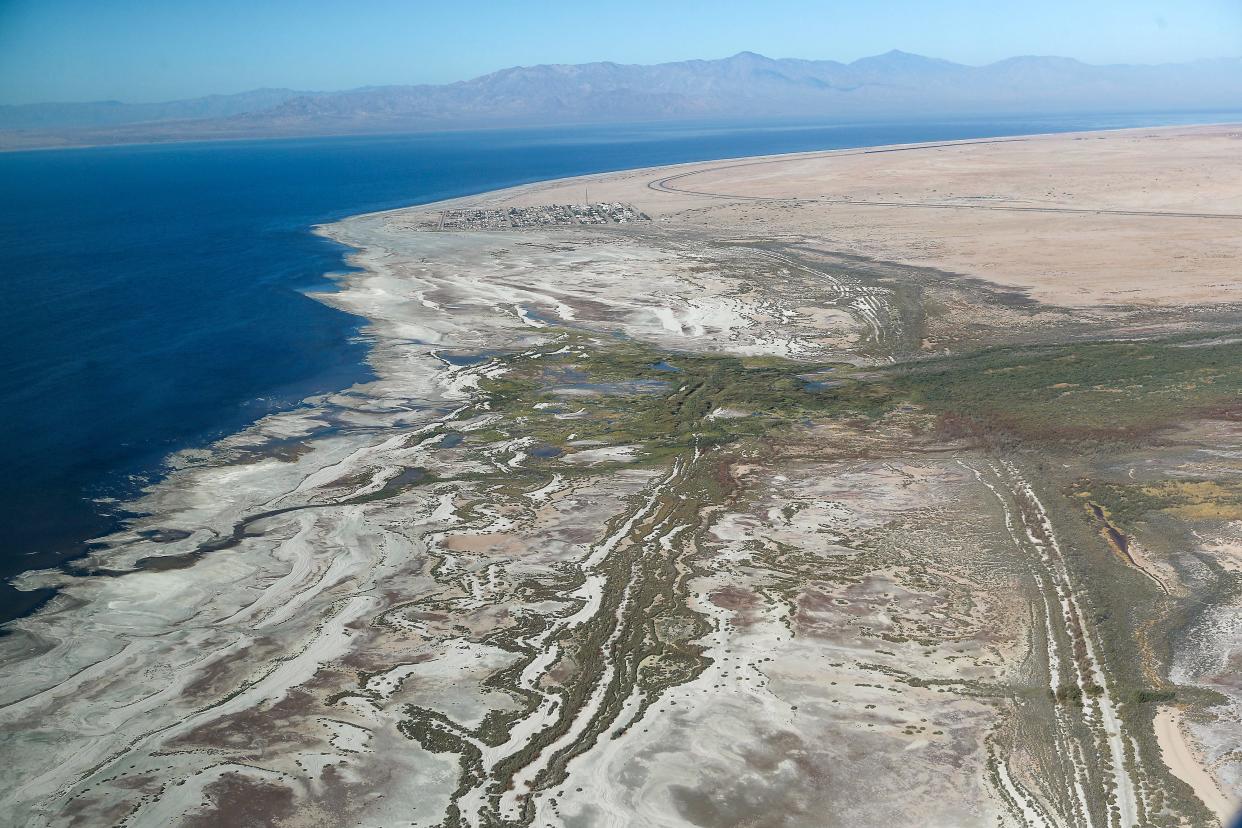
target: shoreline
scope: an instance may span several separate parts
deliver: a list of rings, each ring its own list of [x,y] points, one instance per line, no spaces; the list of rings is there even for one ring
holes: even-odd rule
[[[317,225],[314,230],[334,239],[329,228],[354,220],[391,216],[418,217],[456,208],[469,208],[496,202],[515,201],[521,203],[550,190],[566,190],[583,184],[598,183],[619,177],[640,177],[661,176],[665,173],[691,175],[705,170],[714,171],[760,163],[816,159],[829,159],[861,154],[1026,141],[1089,138],[1102,134],[1124,136],[1161,132],[1180,133],[1201,128],[1240,127],[1242,121],[1171,127],[1139,127],[1057,133],[1040,133],[938,142],[921,142],[716,159],[636,168],[547,180],[419,205],[361,214],[330,225]],[[1200,764],[1185,766],[1185,756],[1166,756],[1167,767],[1175,774],[1189,783],[1225,826],[1231,815],[1228,803],[1220,792],[1219,781]],[[1171,712],[1166,707],[1157,716],[1156,732],[1161,751],[1168,751],[1170,735],[1167,727],[1161,727],[1160,720]],[[714,198],[709,194],[686,193],[701,198]]]
[[[1078,594],[1098,589],[1057,545],[1078,543],[1073,516],[1056,494],[1094,461],[1065,455],[1070,471],[1046,470],[1020,449],[998,461],[962,437],[942,441],[917,407],[898,407],[864,428],[796,409],[771,433],[744,406],[775,375],[783,407],[815,386],[872,381],[882,368],[930,349],[969,354],[983,335],[1003,344],[1060,340],[1068,314],[947,271],[857,260],[809,245],[793,211],[782,236],[722,214],[764,218],[787,207],[722,206],[703,221],[688,197],[671,223],[670,195],[643,188],[659,167],[541,182],[413,207],[361,214],[313,229],[352,248],[338,290],[314,298],[366,318],[375,379],[266,417],[150,489],[136,505],[146,512],[91,560],[130,573],[118,578],[74,578],[44,571],[23,580],[64,587],[56,608],[19,622],[32,654],[8,652],[22,667],[0,701],[6,729],[31,728],[22,778],[0,785],[9,808],[96,815],[123,805],[141,827],[204,816],[227,823],[237,804],[282,792],[345,823],[390,824],[418,809],[485,817],[599,820],[717,812],[715,800],[678,794],[724,775],[796,820],[849,793],[832,778],[774,772],[754,786],[747,775],[796,755],[813,770],[849,761],[875,778],[919,779],[917,804],[898,785],[870,802],[845,801],[862,823],[934,806],[933,822],[990,824],[1065,807],[1073,817],[1106,813],[1081,780],[1099,781],[1131,817],[1159,779],[1149,751],[1118,718],[1118,668],[1091,629],[1077,670],[1102,691],[1082,704],[1047,708],[1059,745],[1108,737],[1109,755],[1066,751],[1056,774],[1042,774],[1036,750],[997,725],[1070,684],[1070,630],[1082,630]],[[451,204],[529,202],[607,178],[612,189],[661,200],[650,225],[428,233],[419,221]],[[1085,304],[1096,336],[1176,323],[1178,310]],[[700,383],[717,396],[654,411],[694,430],[677,443],[644,434],[633,412]],[[1031,598],[1017,576],[1038,566],[1062,601],[1037,600],[1039,628],[1010,608]],[[974,687],[1011,688],[1024,704],[982,702]],[[957,312],[923,319],[926,295]],[[832,151],[780,156],[791,163],[845,156]],[[344,797],[360,778],[381,798]],[[971,313],[989,326],[982,335],[956,321]],[[805,380],[799,366],[832,366]],[[153,556],[179,568],[146,567]]]
[[[490,198],[500,194],[527,191],[537,193],[540,189],[569,182],[586,181],[621,174],[632,174],[636,171],[660,169],[689,169],[701,164],[728,162],[758,158],[790,157],[812,155],[825,152],[840,152],[841,150],[810,150],[799,152],[760,156],[728,156],[668,165],[644,166],[600,173],[592,173],[566,178],[552,178],[508,188],[488,190],[473,194],[435,202],[436,206],[471,202],[475,200]],[[167,457],[189,448],[206,449],[216,440],[236,433],[236,424],[231,420],[222,427],[208,429],[206,438],[196,437],[184,445],[174,446],[170,454],[157,460],[153,464],[141,466],[142,472],[151,474],[154,479],[162,479],[167,472],[166,465]],[[383,212],[399,212],[418,208],[408,206],[392,208]],[[131,500],[142,493],[127,490],[124,500]],[[61,563],[69,563],[80,558],[82,554],[73,554]],[[330,225],[330,221],[319,225],[312,225],[308,228],[312,234],[316,232],[315,228]],[[295,407],[301,404],[300,400],[293,401],[291,397],[288,405]],[[36,607],[13,617],[23,617],[38,608]],[[81,543],[85,545],[95,538],[81,538]],[[365,354],[360,364],[365,366]],[[832,127],[840,125],[829,124],[823,126]],[[311,295],[312,301],[320,301]],[[353,215],[367,215],[367,212]],[[347,217],[334,219],[340,221]],[[430,205],[421,205],[424,209]],[[968,141],[976,139],[961,139]]]
[[[567,188],[584,183],[599,182],[619,176],[635,176],[662,171],[696,172],[705,165],[721,165],[710,169],[724,169],[758,163],[841,157],[860,154],[946,147],[962,147],[981,144],[1047,139],[1087,137],[1097,135],[1126,135],[1157,131],[1175,132],[1222,128],[1242,128],[1241,120],[1237,120],[1183,125],[1162,125],[1100,129],[1010,134],[948,140],[873,145],[706,159],[669,164],[628,168],[543,180],[435,201],[355,214],[336,221],[312,225],[313,230],[351,219],[398,214],[417,214],[455,208],[472,207],[478,202],[519,198],[549,189]]]
[[[236,403],[212,408],[218,413],[209,424],[172,442],[171,448],[149,449],[115,462],[100,462],[100,468],[81,473],[84,489],[78,501],[84,511],[89,511],[98,524],[89,533],[79,532],[58,543],[46,543],[36,551],[6,558],[6,572],[1,576],[5,596],[12,589],[11,582],[28,572],[52,568],[68,575],[86,575],[76,565],[91,556],[98,540],[122,532],[133,519],[144,517],[130,508],[144,497],[146,491],[176,473],[183,462],[211,453],[216,444],[236,438],[273,413],[295,410],[310,400],[364,383],[374,377],[368,362],[370,346],[362,341],[367,320],[353,315],[340,318],[330,335],[340,334],[342,347],[306,376],[282,381],[249,398],[240,398]],[[347,258],[353,250],[338,244],[332,269],[319,272],[310,285],[301,278],[282,287],[293,307],[305,301],[314,313],[329,308],[334,316],[339,312],[322,298],[340,289],[337,276],[349,267]],[[53,591],[18,611],[0,611],[0,636],[6,635],[5,625],[36,613],[56,596]],[[7,571],[10,563],[21,563],[23,568]]]
[[[824,150],[812,150],[752,156],[730,156],[662,165],[644,166],[544,180],[431,202],[360,213],[308,226],[308,232],[339,243],[325,228],[356,218],[397,214],[416,215],[501,198],[515,198],[561,187],[571,187],[580,183],[605,180],[617,176],[629,176],[660,172],[692,171],[707,165],[720,165],[724,168],[747,163],[814,158],[830,158],[862,152],[933,146],[965,146],[995,140],[1014,140],[1083,134],[1078,132],[1048,132],[980,138],[877,145]],[[229,427],[212,428],[214,436],[178,447],[151,466],[142,469],[151,479],[143,487],[157,483],[175,470],[169,466],[169,461],[182,452],[209,451],[215,442],[237,436],[248,429],[249,425],[237,430]],[[342,283],[340,275],[329,272],[321,276],[331,284],[301,293],[313,301],[333,306],[316,294],[336,291]],[[91,556],[90,546],[96,537],[82,539],[83,549],[58,563],[57,568],[69,567],[65,572],[70,575],[74,563]],[[36,612],[55,596],[48,596],[22,612],[0,622],[0,626]],[[1182,129],[1177,127],[1127,127],[1090,132],[1120,133],[1151,129]],[[109,522],[113,532],[122,530],[129,512],[122,509],[121,516]],[[284,411],[302,406],[307,398],[290,399]],[[141,491],[129,491],[127,503],[141,499]],[[370,349],[369,345],[359,364],[366,371]],[[321,392],[315,396],[348,391],[351,386]],[[339,255],[346,264],[352,252],[347,246]],[[356,327],[361,331],[369,322],[362,318]],[[79,149],[78,146],[46,149]],[[5,581],[21,575],[17,571]],[[326,139],[339,136],[318,136]],[[125,146],[149,146],[143,144]]]
[[[494,126],[443,128],[439,129],[289,134],[188,138],[174,138],[159,140],[50,145],[46,146],[9,146],[0,144],[0,154],[117,148],[150,147],[252,142],[382,138],[495,132],[579,129],[583,128],[690,127],[715,128],[732,122],[726,121],[673,120],[628,122],[590,121],[547,126],[540,122]],[[912,122],[899,118],[836,122],[791,123],[786,119],[761,122],[758,127],[806,129],[917,123],[962,123],[1069,118],[1081,117],[1086,113],[1067,112],[1059,113],[1014,114],[1010,113],[949,114],[935,119]],[[1175,111],[1094,113],[1095,117],[1162,116],[1239,114],[1231,109]],[[1212,126],[1233,121],[1178,122],[1167,126],[1184,127]],[[1112,129],[1145,128],[1140,127],[1106,127],[1089,131],[1108,131]],[[1035,134],[1063,134],[1052,132]],[[169,123],[156,121],[149,124]]]

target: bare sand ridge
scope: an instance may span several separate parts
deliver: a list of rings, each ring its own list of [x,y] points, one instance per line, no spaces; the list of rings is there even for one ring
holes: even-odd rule
[[[1220,784],[1205,768],[1202,760],[1193,747],[1188,744],[1181,723],[1181,717],[1176,708],[1169,707],[1162,710],[1156,717],[1154,723],[1156,735],[1166,762],[1174,773],[1189,784],[1223,824],[1227,824],[1229,820],[1237,814],[1240,806],[1236,795],[1230,795],[1221,790]]]
[[[1239,358],[1240,130],[1205,126],[722,161],[539,184],[448,203],[349,218],[320,230],[357,250],[339,291],[321,298],[367,319],[376,381],[314,399],[176,461],[177,470],[132,505],[138,517],[74,568],[26,573],[21,585],[59,587],[55,600],[0,639],[0,813],[13,825],[220,826],[959,826],[1128,828],[1223,824],[1242,779],[1242,605],[1232,581],[1242,547],[1242,435],[1232,390]],[[592,199],[631,202],[655,221],[523,230],[440,230],[442,209],[574,202],[589,182]],[[970,397],[957,409],[934,393],[950,385]]]
[[[1242,127],[1153,129],[971,141],[827,152],[689,165],[675,169],[590,178],[591,199],[627,201],[674,222],[726,227],[824,244],[834,251],[928,266],[1027,290],[1038,300],[1060,305],[1211,303],[1237,302],[1242,285],[1237,278],[1242,252]],[[484,202],[494,204],[582,200],[584,182],[534,186]]]

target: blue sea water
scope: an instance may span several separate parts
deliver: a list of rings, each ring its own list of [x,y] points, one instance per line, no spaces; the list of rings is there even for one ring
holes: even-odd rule
[[[1173,113],[996,120],[836,125],[766,124],[644,125],[138,146],[0,154],[0,528],[0,621],[26,613],[47,595],[17,592],[6,581],[20,571],[56,565],[85,551],[87,543],[124,518],[114,507],[160,473],[163,459],[174,450],[211,441],[308,395],[347,386],[368,376],[359,320],[315,301],[305,293],[332,288],[324,274],[344,269],[343,249],[308,232],[312,225],[357,213],[443,199],[542,179],[684,161],[895,143],[1132,126],[1240,120],[1234,113]]]

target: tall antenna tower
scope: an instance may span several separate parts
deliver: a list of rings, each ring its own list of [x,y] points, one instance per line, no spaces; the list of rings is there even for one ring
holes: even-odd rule
[[[589,185],[584,185],[584,206],[589,207],[590,204],[589,199]]]

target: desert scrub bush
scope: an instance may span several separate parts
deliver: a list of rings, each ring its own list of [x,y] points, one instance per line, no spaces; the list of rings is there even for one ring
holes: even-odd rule
[[[1052,346],[989,348],[970,354],[901,365],[889,370],[893,391],[940,414],[959,430],[1032,439],[1070,439],[1134,440],[1189,416],[1228,415],[1239,407],[1239,393],[1242,389],[1242,342],[1190,347],[1179,339],[1136,342],[1102,342]]]

